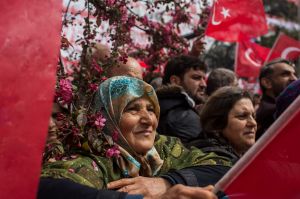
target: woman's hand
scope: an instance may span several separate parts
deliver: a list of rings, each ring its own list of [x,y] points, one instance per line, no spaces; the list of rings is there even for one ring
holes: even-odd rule
[[[169,186],[171,186],[168,181],[162,178],[153,177],[151,178],[147,177],[139,177],[131,178],[127,178],[115,181],[108,184],[108,189],[118,189],[118,191],[126,192],[130,194],[143,194],[145,199],[158,198],[168,191],[167,190],[171,187]]]
[[[171,188],[164,194],[157,199],[217,199],[217,196],[212,192],[213,188],[213,186],[208,186],[203,188],[199,187],[190,187],[182,185],[176,185]]]

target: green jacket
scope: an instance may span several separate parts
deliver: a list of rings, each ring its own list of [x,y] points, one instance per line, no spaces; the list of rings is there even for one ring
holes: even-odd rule
[[[114,160],[110,158],[97,156],[92,154],[81,151],[66,160],[63,160],[44,164],[42,170],[41,177],[66,178],[78,183],[99,189],[106,188],[107,183],[124,178],[118,166]],[[219,165],[232,167],[232,163],[228,158],[219,156],[214,153],[205,154],[199,149],[193,148],[190,150],[184,147],[178,138],[159,135],[157,135],[154,145],[160,156],[164,161],[163,165],[157,175],[158,176],[162,175],[171,170],[176,170],[184,168],[202,165]]]

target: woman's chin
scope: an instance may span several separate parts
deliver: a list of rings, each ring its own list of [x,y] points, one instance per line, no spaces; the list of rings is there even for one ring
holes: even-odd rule
[[[136,146],[135,149],[136,152],[141,155],[146,155],[148,151],[152,149],[153,145],[153,144],[146,143],[144,144],[139,145],[141,146]]]

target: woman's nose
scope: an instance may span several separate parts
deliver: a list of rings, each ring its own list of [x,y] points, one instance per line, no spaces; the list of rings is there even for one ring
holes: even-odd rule
[[[141,111],[140,115],[142,124],[143,123],[150,124],[152,123],[152,120],[150,114],[152,113],[148,112],[150,111],[145,110]]]
[[[252,116],[250,116],[247,121],[248,126],[257,126],[257,123],[254,117]]]

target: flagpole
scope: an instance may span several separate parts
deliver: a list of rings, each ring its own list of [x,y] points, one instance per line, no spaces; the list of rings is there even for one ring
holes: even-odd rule
[[[240,46],[239,42],[236,42],[236,50],[235,57],[234,70],[234,71],[237,76],[237,66],[238,54],[239,44]]]
[[[272,48],[269,53],[267,57],[265,63],[264,61],[264,66],[268,61],[269,63],[269,59],[273,52],[274,48],[277,44],[281,35],[283,34],[281,31],[279,35],[278,33],[278,35],[272,47]]]

